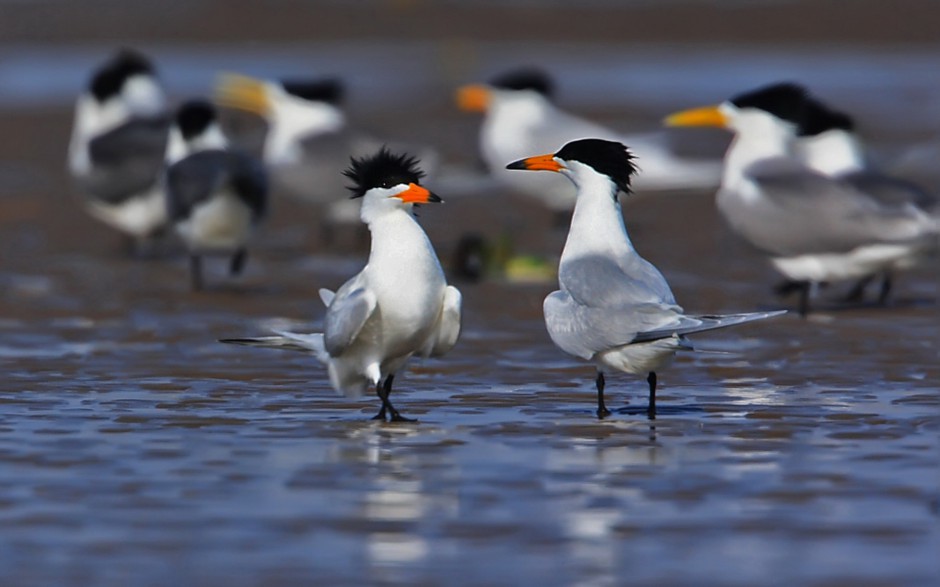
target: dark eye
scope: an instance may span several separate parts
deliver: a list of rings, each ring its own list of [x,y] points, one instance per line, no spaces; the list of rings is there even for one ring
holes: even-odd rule
[[[385,180],[381,183],[381,187],[384,188],[388,188],[392,187],[392,185],[391,181],[387,180]]]

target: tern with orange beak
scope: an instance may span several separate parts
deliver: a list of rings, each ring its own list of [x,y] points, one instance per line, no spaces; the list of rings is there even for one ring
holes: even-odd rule
[[[639,192],[708,188],[718,185],[721,167],[717,159],[682,157],[671,149],[662,132],[638,133],[627,135],[562,110],[553,100],[554,82],[544,71],[536,68],[520,68],[503,73],[485,84],[471,84],[459,88],[456,97],[458,107],[466,111],[484,113],[479,136],[480,153],[489,171],[501,182],[524,195],[537,199],[556,212],[568,212],[575,206],[575,193],[570,184],[553,177],[510,173],[504,169],[506,162],[537,152],[545,152],[569,141],[592,136],[627,143],[642,161],[643,175],[638,177],[634,188]]]
[[[896,268],[902,268],[937,250],[938,219],[917,202],[923,194],[908,183],[880,175],[864,173],[828,175],[812,167],[805,151],[801,157],[796,144],[798,128],[808,121],[807,111],[814,106],[803,87],[789,83],[778,83],[741,94],[718,105],[687,110],[669,116],[664,123],[671,126],[716,126],[729,129],[736,134],[725,156],[722,181],[716,199],[718,209],[734,232],[769,256],[774,267],[800,291],[800,313],[808,313],[810,295],[818,284],[860,279]]]
[[[577,197],[569,231],[559,264],[559,289],[546,297],[543,308],[546,327],[554,343],[565,352],[594,363],[596,367],[597,415],[601,419],[611,414],[604,402],[605,374],[617,371],[646,376],[649,388],[648,418],[655,419],[657,371],[668,365],[678,350],[693,350],[687,335],[780,315],[783,311],[720,315],[687,315],[677,303],[667,282],[657,268],[640,256],[634,248],[624,225],[618,193],[631,194],[631,180],[636,171],[630,151],[621,143],[597,139],[582,139],[567,143],[556,153],[530,157],[509,164],[506,169],[557,172],[571,180],[576,187]]]
[[[384,149],[373,156],[354,160],[345,175],[355,183],[351,188],[354,198],[362,198],[361,217],[372,234],[371,250],[366,267],[335,291],[320,289],[320,297],[327,306],[324,332],[315,334],[278,332],[276,336],[221,340],[228,343],[313,352],[327,367],[331,384],[336,391],[350,397],[358,397],[371,385],[382,403],[376,420],[407,421],[390,402],[393,381],[412,356],[433,357],[443,355],[454,346],[459,336],[461,316],[461,293],[447,283],[437,256],[427,236],[412,214],[414,205],[441,202],[440,198],[419,184],[422,175],[413,156],[394,154]]]

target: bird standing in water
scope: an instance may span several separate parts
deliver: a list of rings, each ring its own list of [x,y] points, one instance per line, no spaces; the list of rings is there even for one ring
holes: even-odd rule
[[[687,335],[780,315],[784,311],[721,315],[686,315],[677,303],[667,282],[657,268],[640,256],[634,248],[624,225],[618,193],[630,194],[630,180],[636,171],[630,151],[622,143],[592,138],[569,142],[555,153],[529,157],[509,164],[507,169],[557,172],[572,180],[577,190],[577,197],[569,231],[559,264],[559,289],[546,297],[543,306],[546,327],[554,343],[563,351],[594,363],[596,367],[597,415],[601,419],[611,414],[604,401],[605,373],[617,371],[646,376],[649,389],[648,418],[655,419],[657,371],[669,365],[678,349],[693,350]]]
[[[165,182],[168,214],[189,252],[192,290],[199,290],[203,288],[202,257],[206,255],[231,255],[230,273],[235,276],[242,271],[247,257],[247,244],[266,211],[268,186],[266,173],[260,161],[250,155],[229,149],[227,141],[218,124],[214,107],[204,100],[193,100],[183,104],[178,111],[169,141]]]
[[[275,336],[221,340],[228,343],[311,352],[327,366],[331,385],[338,392],[350,397],[358,397],[371,386],[382,403],[376,420],[409,421],[391,404],[392,381],[413,356],[432,357],[444,355],[454,346],[460,333],[461,295],[457,289],[448,285],[433,246],[411,211],[415,205],[440,202],[440,198],[419,184],[422,174],[415,158],[383,149],[373,156],[353,160],[345,174],[352,182],[353,197],[362,199],[360,216],[371,232],[371,250],[365,267],[336,291],[321,289],[320,296],[327,308],[324,333],[306,334],[279,332]]]

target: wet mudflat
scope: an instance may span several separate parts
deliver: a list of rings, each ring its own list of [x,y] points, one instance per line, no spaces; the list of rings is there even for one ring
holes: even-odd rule
[[[466,300],[464,337],[452,355],[418,364],[400,380],[397,405],[418,424],[372,423],[377,400],[336,398],[321,367],[304,355],[221,346],[216,337],[267,332],[271,327],[316,328],[322,315],[315,288],[337,285],[359,268],[357,255],[288,254],[285,238],[260,247],[244,279],[228,284],[218,268],[215,288],[198,296],[187,291],[185,260],[175,257],[139,261],[121,256],[106,237],[91,238],[87,250],[65,247],[76,234],[55,235],[64,218],[55,212],[45,223],[5,225],[0,360],[4,366],[0,412],[2,584],[225,584],[238,585],[403,583],[434,585],[534,584],[697,584],[926,585],[935,577],[940,530],[938,514],[938,388],[935,283],[928,269],[904,277],[892,308],[829,306],[808,321],[792,315],[697,339],[710,352],[683,356],[661,376],[659,419],[645,419],[645,384],[626,376],[610,378],[608,398],[615,415],[602,423],[593,418],[593,371],[554,349],[541,324],[540,305],[551,284],[518,285],[497,280],[461,285]],[[665,272],[687,309],[726,311],[774,306],[767,268],[722,232],[706,193],[639,199],[626,206],[636,242]],[[476,202],[460,200],[422,214],[433,235]],[[656,225],[674,214],[679,225],[694,218],[698,227],[687,239]],[[509,199],[503,209],[521,214],[528,204]]]
[[[553,282],[513,283],[494,275],[480,283],[454,282],[464,293],[464,331],[456,349],[441,360],[418,362],[396,382],[395,404],[414,424],[376,424],[377,399],[336,397],[321,366],[305,355],[220,345],[219,337],[263,334],[274,328],[318,330],[323,313],[316,290],[339,285],[362,266],[363,251],[324,251],[317,246],[317,212],[296,202],[279,200],[241,279],[227,279],[222,261],[210,263],[207,292],[189,293],[185,260],[176,251],[134,259],[121,252],[116,237],[88,218],[70,195],[62,171],[70,114],[60,95],[38,109],[17,103],[0,114],[0,253],[0,582],[4,585],[518,585],[932,585],[940,574],[940,350],[937,263],[901,275],[889,307],[838,304],[841,287],[821,291],[819,310],[807,320],[790,315],[695,338],[705,352],[682,355],[660,375],[659,418],[646,420],[646,382],[625,375],[608,378],[609,420],[594,418],[593,369],[554,348],[543,327],[540,307]],[[689,312],[729,312],[792,307],[769,292],[776,277],[763,260],[729,234],[716,215],[711,192],[632,197],[624,206],[628,228],[639,251],[660,268]],[[447,203],[421,209],[421,219],[449,271],[458,236],[474,231],[493,241],[511,234],[518,253],[557,256],[564,238],[548,212],[473,177],[476,120],[455,114],[445,97],[427,94],[426,110],[404,108],[416,90],[405,85],[391,90],[397,110],[365,112],[387,134],[438,143],[450,171],[435,188]],[[931,110],[901,109],[878,81],[846,73],[851,51],[835,59],[821,51],[811,75],[835,96],[852,96],[863,113],[889,102],[898,126],[880,120],[869,137],[889,145],[919,138],[939,125]],[[594,105],[609,122],[650,122],[656,98],[665,97],[670,107],[697,104],[705,94],[686,97],[682,84],[705,83],[675,71],[677,83],[638,107],[618,109],[581,79],[567,95],[575,105]],[[890,64],[874,67],[910,89],[915,102],[936,89],[936,82]],[[753,54],[742,51],[747,67],[729,69],[720,90],[752,75]],[[433,78],[434,61],[414,67],[434,89],[447,88],[453,73]],[[572,76],[592,62],[593,45],[565,63]],[[912,127],[916,112],[926,114],[926,126]],[[870,82],[871,94],[853,91]]]

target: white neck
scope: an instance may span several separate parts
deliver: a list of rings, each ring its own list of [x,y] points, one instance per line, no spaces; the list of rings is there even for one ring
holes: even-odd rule
[[[303,137],[330,132],[335,132],[343,128],[346,124],[345,116],[341,110],[330,104],[323,102],[311,102],[294,97],[279,88],[274,88],[269,91],[272,103],[269,129],[264,148],[264,159],[270,163],[284,164],[297,162],[302,155],[299,142]]]
[[[225,150],[228,146],[228,141],[217,124],[211,124],[203,133],[187,141],[177,127],[172,128],[169,135],[165,160],[168,165],[176,162],[191,154],[201,151],[215,149]]]
[[[833,129],[814,136],[800,137],[796,143],[797,153],[804,164],[824,175],[835,176],[862,170],[865,166],[865,160],[862,146],[855,134],[839,129]]]
[[[724,111],[731,121],[730,125],[736,134],[725,156],[722,185],[726,187],[734,186],[745,180],[743,171],[753,163],[765,159],[792,155],[795,131],[792,125],[760,110],[738,110],[723,104]]]
[[[562,262],[569,258],[575,258],[595,254],[616,258],[634,250],[625,228],[620,205],[615,199],[618,189],[611,179],[605,175],[596,173],[587,166],[577,162],[567,162],[571,170],[565,172],[576,184],[578,192],[569,232],[561,257]]]
[[[492,99],[483,122],[481,132],[482,149],[488,158],[520,157],[533,154],[528,151],[534,147],[546,149],[558,148],[562,145],[532,145],[530,135],[533,129],[541,127],[545,121],[551,119],[554,106],[543,96],[533,91],[516,91],[494,90]],[[506,161],[501,161],[504,166]]]

